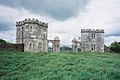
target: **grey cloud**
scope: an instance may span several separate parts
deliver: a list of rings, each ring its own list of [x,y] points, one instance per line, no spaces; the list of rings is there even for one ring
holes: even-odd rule
[[[105,35],[105,37],[114,36],[120,36],[120,32],[115,32],[117,33],[113,33]]]
[[[13,29],[13,26],[12,28],[13,24],[4,22],[0,22],[0,32],[3,31],[7,31]]]
[[[78,12],[84,9],[86,5],[88,2],[88,0],[0,0],[0,4],[3,5],[4,5],[15,8],[20,8],[22,7],[34,13],[41,14],[45,14],[50,16],[58,20],[64,20],[69,18],[73,16],[77,16]]]

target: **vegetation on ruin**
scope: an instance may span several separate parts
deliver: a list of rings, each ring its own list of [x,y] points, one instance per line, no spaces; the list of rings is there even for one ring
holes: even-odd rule
[[[89,52],[73,53],[66,52],[68,53],[35,53],[23,52],[25,53],[19,52],[2,52],[1,50],[0,55],[0,80],[119,80],[120,78],[120,54],[106,53],[100,53],[94,52],[96,53]]]

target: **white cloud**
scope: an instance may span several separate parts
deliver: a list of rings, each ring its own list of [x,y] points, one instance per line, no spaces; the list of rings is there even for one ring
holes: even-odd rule
[[[43,20],[44,22],[46,20],[45,17],[48,18],[46,16],[42,16],[31,13],[23,8],[18,8],[20,9],[14,8],[12,8],[5,6],[0,5],[0,13],[1,11],[0,16],[1,20],[0,21],[10,22],[11,23],[15,24],[16,21],[23,20],[26,18],[38,18]]]
[[[0,18],[1,18],[7,21],[12,21],[14,24],[15,26],[15,21],[18,20],[22,20],[26,17],[34,17],[40,19],[42,21],[48,22],[49,25],[48,30],[49,30],[48,35],[49,33],[48,39],[52,39],[56,36],[59,36],[61,40],[61,44],[64,45],[71,45],[71,42],[72,38],[79,36],[80,36],[80,29],[85,28],[91,28],[91,29],[95,28],[102,29],[100,28],[105,29],[105,35],[108,35],[119,34],[120,36],[120,14],[119,16],[120,12],[119,10],[120,8],[119,2],[120,4],[120,0],[91,0],[90,2],[82,12],[80,11],[78,16],[69,18],[69,19],[62,21],[58,21],[50,17],[45,15],[45,16],[38,15],[31,13],[23,8],[18,10],[16,9],[11,8],[4,6],[0,6]],[[112,36],[111,39],[109,35],[109,38],[107,37],[105,37],[105,44],[110,45],[108,44],[112,42],[110,41],[107,40],[110,39],[118,41],[119,41],[119,36]],[[10,14],[7,13],[10,12]],[[9,33],[9,31],[7,32]],[[9,36],[9,34],[7,35]]]
[[[95,28],[101,28],[105,29],[106,34],[117,33],[116,30],[120,30],[120,23],[116,21],[120,19],[120,10],[119,12],[120,4],[119,6],[120,1],[118,0],[92,0],[88,6],[87,5],[86,11],[83,13],[82,18],[83,16],[81,24],[85,26],[88,26],[92,28],[92,27]]]
[[[87,6],[85,10],[81,13],[80,14],[79,16],[71,18],[65,21],[61,22],[59,22],[55,23],[57,24],[53,23],[49,25],[56,29],[57,32],[64,32],[66,34],[71,35],[71,37],[78,36],[80,36],[80,29],[83,28],[99,29],[105,29],[105,35],[120,35],[120,14],[119,16],[120,12],[119,10],[120,8],[120,4],[119,6],[120,1],[118,0],[110,0],[112,1],[106,0],[91,0],[91,1]],[[64,39],[68,36],[64,36],[64,34],[62,34],[64,38]],[[68,40],[68,42],[70,38],[67,38],[66,41]],[[116,41],[118,41],[117,37],[116,39],[115,37]],[[53,30],[52,32],[54,32]],[[107,43],[106,41],[105,43]]]
[[[0,4],[0,23],[7,23],[5,24],[9,23],[13,25],[12,26],[8,25],[9,26],[1,26],[0,24],[1,28],[0,29],[2,29],[2,27],[6,27],[7,28],[11,27],[10,30],[6,31],[4,31],[0,30],[1,31],[0,34],[0,38],[4,39],[11,42],[15,42],[16,36],[16,30],[15,32],[16,27],[15,24],[16,26],[16,21],[23,20],[26,18],[30,17],[33,18],[31,17],[42,19],[42,21],[45,21],[44,15],[43,17],[33,14],[29,12],[23,8],[18,9],[20,10],[12,8],[5,6],[1,6]]]
[[[4,31],[0,32],[0,39],[3,39],[7,41],[8,42],[10,42],[15,43],[16,37],[16,36],[15,32],[16,34],[15,30],[10,30],[8,31]]]
[[[105,45],[110,46],[111,43],[116,42],[120,42],[120,36],[108,36],[110,37],[106,37],[105,40]]]

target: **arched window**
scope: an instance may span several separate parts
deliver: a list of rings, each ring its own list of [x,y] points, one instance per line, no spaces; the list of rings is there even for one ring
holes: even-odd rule
[[[92,51],[96,50],[96,45],[92,45],[91,50],[94,50]]]
[[[95,36],[95,33],[92,33],[92,37],[94,40]]]
[[[32,26],[30,26],[30,32],[32,32]]]
[[[22,44],[23,44],[24,32],[24,27],[22,27]]]
[[[95,38],[95,32],[93,35],[93,38]]]
[[[43,32],[43,38],[46,39],[46,32]]]
[[[93,46],[92,44],[91,50],[93,50]]]

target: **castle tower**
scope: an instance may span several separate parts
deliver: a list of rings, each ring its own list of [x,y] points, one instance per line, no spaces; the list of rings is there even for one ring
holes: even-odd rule
[[[47,36],[48,32],[47,27],[48,29],[48,24],[40,21],[37,19],[31,18],[33,19],[29,18],[28,19],[24,19],[26,20],[16,22],[16,43],[18,44],[22,44],[23,42],[24,46],[24,51],[39,52],[47,52],[48,48],[47,50],[48,47],[47,46]]]
[[[73,38],[72,43],[72,51],[74,52],[78,52],[78,42],[76,38]]]
[[[102,29],[92,29],[94,30],[88,29],[81,29],[81,51],[93,51],[100,52],[104,52],[104,30]]]
[[[58,36],[54,38],[53,48],[53,52],[60,52],[60,39],[58,37]]]

